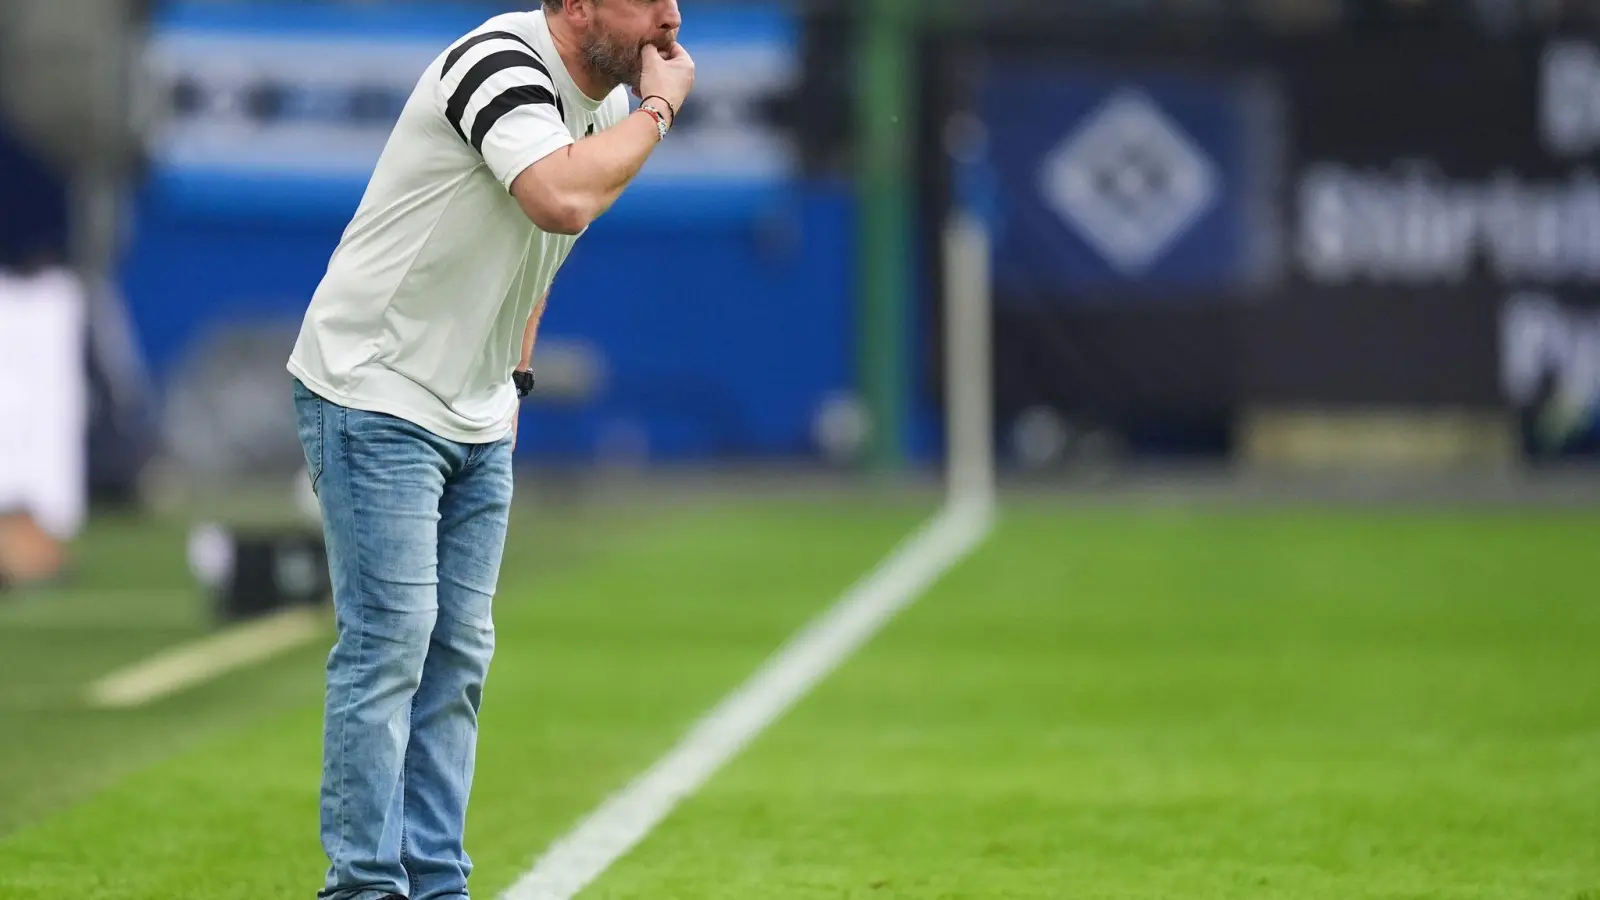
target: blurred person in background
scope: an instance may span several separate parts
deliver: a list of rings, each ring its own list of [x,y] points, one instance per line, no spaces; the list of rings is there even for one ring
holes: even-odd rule
[[[85,368],[86,303],[79,279],[49,255],[39,255],[21,265],[0,269],[0,588],[46,583],[60,575],[66,563],[65,544],[80,531],[85,515],[87,486],[85,468],[88,389]]]
[[[86,281],[68,262],[71,233],[66,175],[37,143],[28,141],[15,123],[0,116],[0,589],[59,583],[67,573],[69,545],[85,525],[89,503],[108,500],[137,505],[140,476],[153,448],[153,393],[125,301],[110,277]]]
[[[85,410],[83,370],[84,299],[76,281],[61,263],[68,242],[64,186],[55,171],[0,123],[0,590],[43,583],[59,577],[66,563],[65,543],[80,529],[85,507],[82,466]]]
[[[491,615],[512,498],[512,452],[519,399],[531,389],[531,355],[548,288],[579,234],[612,205],[671,127],[693,84],[694,63],[676,40],[680,20],[676,0],[547,0],[541,10],[500,15],[453,44],[421,75],[307,312],[290,363],[301,438],[323,517],[339,635],[327,665],[320,833],[330,864],[320,896],[329,900],[465,898],[471,862],[462,845],[482,692],[495,640]],[[631,114],[624,86],[642,99]]]

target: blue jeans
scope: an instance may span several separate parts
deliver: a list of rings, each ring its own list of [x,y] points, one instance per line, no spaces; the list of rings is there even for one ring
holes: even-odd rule
[[[293,383],[299,433],[323,515],[337,625],[337,640],[327,663],[320,816],[322,844],[331,864],[320,897],[326,900],[373,900],[394,893],[415,900],[465,897],[472,864],[463,846],[465,816],[473,774],[480,704],[495,637],[491,614],[512,497],[512,440],[479,445],[457,444],[400,418],[341,407],[318,397],[297,380]]]

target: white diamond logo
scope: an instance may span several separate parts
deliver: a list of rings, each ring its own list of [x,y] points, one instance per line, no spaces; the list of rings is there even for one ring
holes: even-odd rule
[[[1039,178],[1045,201],[1086,241],[1123,274],[1135,277],[1156,261],[1216,202],[1219,178],[1211,161],[1189,136],[1143,92],[1127,88],[1112,96],[1046,156]]]

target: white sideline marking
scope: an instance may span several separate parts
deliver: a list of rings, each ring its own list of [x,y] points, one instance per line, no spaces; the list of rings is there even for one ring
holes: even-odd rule
[[[91,705],[106,708],[127,708],[141,705],[209,680],[228,672],[263,661],[314,639],[326,631],[327,616],[323,611],[309,607],[297,607],[242,623],[201,639],[165,650],[133,666],[111,673],[88,687],[88,700]]]
[[[635,846],[682,800],[697,791],[716,771],[813,688],[986,537],[993,522],[992,504],[987,499],[952,502],[776,653],[763,667],[695,724],[668,754],[597,808],[573,830],[557,840],[503,896],[504,900],[569,900]]]

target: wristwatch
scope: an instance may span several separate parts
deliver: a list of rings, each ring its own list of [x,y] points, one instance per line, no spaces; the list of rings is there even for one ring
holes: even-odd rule
[[[517,391],[518,399],[525,399],[532,393],[535,383],[534,374],[529,370],[515,370],[512,374],[512,379]]]

